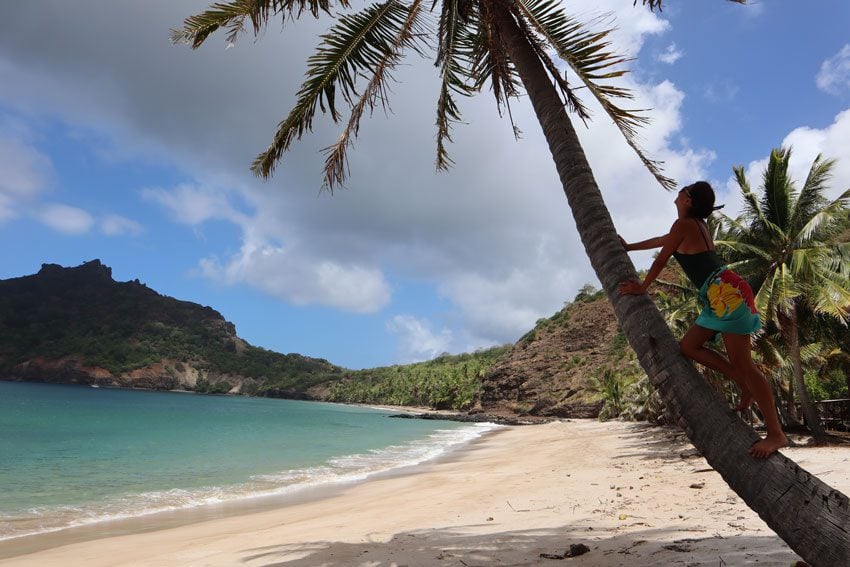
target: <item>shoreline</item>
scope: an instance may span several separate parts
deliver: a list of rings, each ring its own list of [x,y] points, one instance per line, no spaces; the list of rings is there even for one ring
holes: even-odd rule
[[[752,564],[787,565],[798,558],[726,485],[677,430],[632,423],[576,420],[528,427],[502,427],[426,463],[380,475],[297,501],[221,518],[205,519],[174,527],[159,525],[146,532],[120,536],[101,529],[98,538],[1,560],[1,565],[231,565],[236,564],[347,567],[353,565],[552,565],[543,555],[561,555],[573,544],[585,543],[590,552],[569,560],[576,564],[598,566],[692,564]],[[850,493],[850,449],[839,447],[786,449],[782,452],[839,490]]]
[[[280,492],[246,494],[217,502],[197,504],[179,508],[141,512],[123,517],[99,518],[89,523],[61,527],[34,534],[28,534],[0,540],[0,562],[23,553],[31,553],[73,543],[83,543],[109,537],[140,534],[163,529],[175,528],[207,521],[281,509],[298,504],[317,501],[334,496],[347,488],[376,479],[413,475],[424,470],[431,464],[440,462],[454,454],[463,451],[504,428],[495,424],[490,428],[474,431],[474,423],[462,429],[470,431],[471,438],[442,446],[440,453],[419,462],[395,464],[385,469],[363,472],[362,476],[342,477],[317,483],[296,484],[282,487]],[[387,412],[395,411],[399,408],[366,406],[360,403],[359,407]],[[356,404],[336,404],[350,407]]]

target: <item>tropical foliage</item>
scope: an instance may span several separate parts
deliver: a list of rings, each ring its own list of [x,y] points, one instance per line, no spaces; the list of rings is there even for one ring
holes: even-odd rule
[[[727,249],[734,268],[750,280],[756,293],[756,304],[767,326],[766,333],[779,331],[791,363],[794,388],[802,406],[807,423],[817,437],[824,436],[817,413],[805,384],[802,345],[808,344],[804,331],[816,321],[832,319],[845,327],[850,319],[850,243],[838,241],[846,226],[850,202],[850,188],[831,201],[825,197],[834,163],[819,156],[815,159],[801,188],[797,189],[788,172],[791,150],[780,148],[772,151],[757,192],[753,191],[742,166],[734,168],[736,179],[744,198],[744,210],[740,217],[726,220],[729,226],[729,239],[718,241],[717,245]]]
[[[331,384],[327,401],[416,406],[443,409],[469,409],[474,403],[482,385],[482,379],[497,360],[510,350],[511,346],[501,346],[462,355],[442,355],[430,361],[405,365],[398,365],[359,371],[350,373],[342,380]]]
[[[830,202],[824,195],[834,162],[819,157],[814,161],[802,190],[797,191],[787,172],[791,151],[781,149],[773,151],[757,194],[752,191],[741,167],[734,170],[745,199],[745,211],[739,218],[713,217],[709,219],[709,228],[718,246],[718,251],[732,267],[744,274],[753,283],[766,326],[754,339],[754,359],[765,374],[773,380],[777,396],[784,401],[780,413],[786,425],[795,425],[795,372],[801,372],[807,395],[814,401],[847,397],[850,365],[850,333],[846,330],[849,312],[847,275],[850,268],[848,222],[849,190]],[[694,290],[677,264],[671,262],[661,276],[654,295],[656,303],[676,337],[681,337],[691,325],[699,309]],[[737,403],[737,392],[734,386],[711,371],[703,368],[704,377],[733,405]],[[798,335],[796,352],[788,339],[795,331]],[[793,308],[796,323],[792,328],[788,313]],[[723,351],[722,342],[718,341],[712,347]]]

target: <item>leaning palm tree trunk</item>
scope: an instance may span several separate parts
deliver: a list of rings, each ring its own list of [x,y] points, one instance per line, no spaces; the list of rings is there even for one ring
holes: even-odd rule
[[[634,268],[618,241],[615,229],[575,131],[561,101],[544,68],[510,11],[508,0],[493,0],[500,36],[529,96],[549,146],[581,239],[594,269],[610,299],[623,330],[646,372],[692,442],[731,487],[792,549],[809,562],[818,566],[850,566],[850,502],[844,494],[833,489],[782,455],[760,460],[749,458],[747,450],[758,437],[724,403],[680,353],[678,345],[649,296],[621,296],[617,290],[619,282],[636,276]]]

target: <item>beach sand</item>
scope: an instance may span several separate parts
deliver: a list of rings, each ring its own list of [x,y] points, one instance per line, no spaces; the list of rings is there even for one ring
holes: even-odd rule
[[[0,561],[0,565],[56,566],[143,565],[172,566],[209,565],[283,566],[435,566],[576,565],[599,566],[737,565],[788,566],[797,557],[726,485],[677,430],[630,423],[576,420],[532,426],[503,428],[435,462],[415,468],[411,474],[388,475],[341,487],[320,498],[275,508],[154,531],[74,543]],[[850,494],[850,448],[800,448],[782,450],[785,454],[834,487]],[[585,544],[590,552],[562,561],[540,555],[563,555],[573,544]]]

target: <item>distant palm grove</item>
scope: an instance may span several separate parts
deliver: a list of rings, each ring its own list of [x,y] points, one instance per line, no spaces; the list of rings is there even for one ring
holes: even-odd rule
[[[443,409],[465,410],[472,406],[480,392],[483,379],[487,372],[500,357],[510,350],[510,346],[500,346],[469,354],[453,355],[444,354],[430,361],[404,365],[398,365],[354,372],[331,384],[327,401],[416,406]]]

